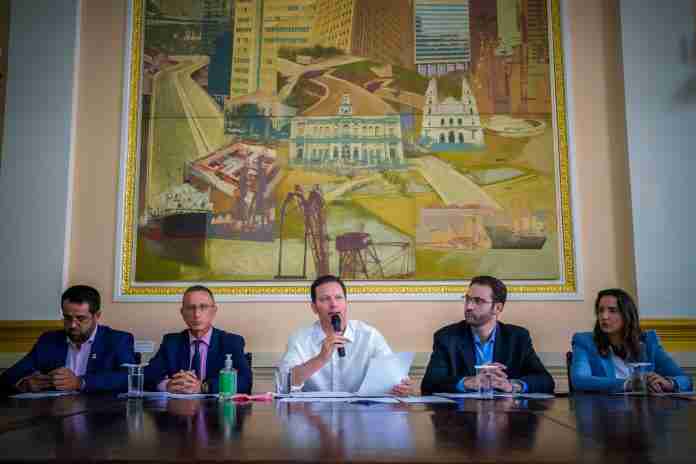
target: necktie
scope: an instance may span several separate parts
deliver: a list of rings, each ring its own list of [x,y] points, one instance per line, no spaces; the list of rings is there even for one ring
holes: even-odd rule
[[[198,379],[201,380],[201,363],[200,348],[201,340],[194,340],[194,353],[191,362],[190,369],[194,371]]]

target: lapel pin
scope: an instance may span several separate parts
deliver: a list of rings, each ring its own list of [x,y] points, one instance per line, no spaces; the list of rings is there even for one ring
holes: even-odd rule
[[[96,354],[92,354],[91,357],[91,359],[96,359]]]

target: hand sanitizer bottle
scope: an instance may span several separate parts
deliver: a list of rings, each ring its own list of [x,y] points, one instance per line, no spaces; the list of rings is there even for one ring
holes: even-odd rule
[[[219,372],[219,395],[220,399],[231,399],[237,392],[237,370],[233,368],[231,354],[226,354],[225,367]]]

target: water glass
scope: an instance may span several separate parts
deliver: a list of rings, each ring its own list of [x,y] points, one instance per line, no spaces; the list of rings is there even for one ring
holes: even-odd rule
[[[128,397],[143,397],[144,378],[143,365],[128,365]]]
[[[652,364],[645,362],[637,362],[635,363],[629,363],[628,365],[630,369],[630,391],[637,393],[648,393],[647,378],[652,369]]]
[[[479,380],[479,385],[478,394],[481,399],[493,399],[494,395],[494,389],[492,383],[493,375],[493,371],[498,367],[490,365],[477,365],[475,367],[477,376]]]
[[[279,394],[287,394],[291,393],[291,369],[283,366],[279,366],[274,369],[275,388],[275,392]]]

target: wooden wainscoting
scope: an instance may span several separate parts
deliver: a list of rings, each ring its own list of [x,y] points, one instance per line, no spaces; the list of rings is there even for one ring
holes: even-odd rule
[[[662,344],[668,352],[696,352],[696,318],[680,318],[658,319],[649,318],[651,319],[641,319],[640,323],[643,330],[655,330],[660,338]]]
[[[25,353],[29,351],[42,333],[63,328],[63,322],[60,320],[39,320],[27,321],[23,320],[11,321],[5,320],[0,322],[0,353]]]

